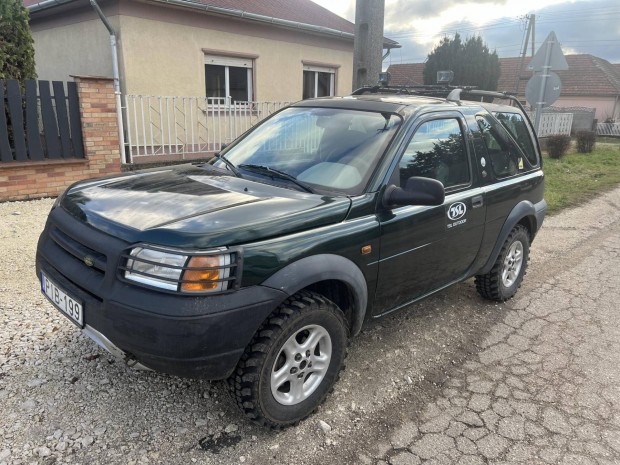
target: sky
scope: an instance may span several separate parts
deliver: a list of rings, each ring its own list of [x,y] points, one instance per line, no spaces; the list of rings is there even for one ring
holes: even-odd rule
[[[443,36],[453,37],[457,31],[463,39],[473,35],[480,35],[489,48],[496,51],[501,58],[519,56],[522,47],[526,26],[526,14],[536,14],[535,45],[536,51],[550,32],[555,32],[565,54],[588,53],[608,60],[613,63],[620,63],[620,0],[478,0],[474,2],[469,0],[385,0],[384,36],[397,41],[402,45],[402,49],[394,50],[384,63],[384,68],[390,64],[423,62]],[[312,0],[354,23],[355,20],[355,0]],[[528,46],[528,56],[531,56],[531,42]]]

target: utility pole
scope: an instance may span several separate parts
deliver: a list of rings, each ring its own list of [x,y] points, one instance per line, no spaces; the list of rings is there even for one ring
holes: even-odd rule
[[[385,0],[357,0],[356,5],[354,51],[353,74],[353,90],[357,89],[366,85],[377,85],[382,68],[383,42],[384,12]]]
[[[528,44],[530,37],[532,37],[532,57],[534,56],[535,50],[535,22],[536,14],[529,14],[525,16],[527,23],[527,31],[524,39],[523,46],[520,56],[519,66],[516,75],[515,90],[515,94],[518,94],[521,78],[521,74],[527,52]]]

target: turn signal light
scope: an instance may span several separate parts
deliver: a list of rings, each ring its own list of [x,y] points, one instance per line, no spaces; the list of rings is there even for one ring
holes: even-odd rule
[[[222,270],[217,268],[221,265],[219,256],[192,256],[182,277],[183,281],[192,281],[182,283],[182,291],[199,292],[210,291],[215,289],[221,287],[222,283],[216,280],[221,279],[220,275]],[[213,269],[204,269],[206,268],[215,268]]]

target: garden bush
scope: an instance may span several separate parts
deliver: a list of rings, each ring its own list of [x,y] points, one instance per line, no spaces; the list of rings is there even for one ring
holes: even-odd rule
[[[570,145],[570,136],[566,135],[553,135],[546,138],[545,145],[550,158],[558,159],[565,155]]]
[[[576,133],[577,145],[577,151],[580,153],[591,153],[595,146],[596,140],[596,133],[593,131],[579,131]]]

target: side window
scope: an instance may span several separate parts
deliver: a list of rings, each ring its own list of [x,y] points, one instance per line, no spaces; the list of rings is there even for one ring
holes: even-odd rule
[[[523,116],[517,113],[499,112],[494,114],[495,116],[508,131],[512,136],[519,146],[532,166],[538,166],[538,158]]]
[[[478,116],[476,119],[486,146],[489,160],[494,174],[496,178],[502,178],[512,176],[517,174],[518,170],[523,168],[523,163],[519,149],[511,140],[503,127],[489,117],[485,116]]]
[[[413,176],[426,177],[436,179],[442,182],[445,188],[470,183],[470,174],[466,146],[461,127],[457,119],[439,119],[425,122],[419,127],[409,143],[400,161],[400,186],[404,187],[408,179]]]

